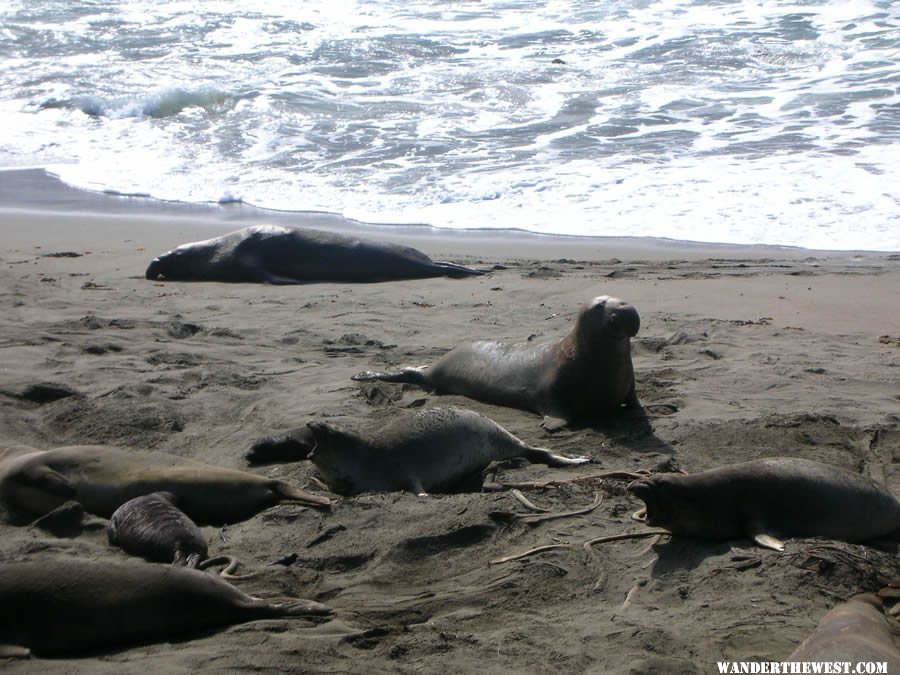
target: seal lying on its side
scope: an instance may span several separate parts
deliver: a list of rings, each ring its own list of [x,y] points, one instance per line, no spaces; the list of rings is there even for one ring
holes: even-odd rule
[[[108,446],[72,446],[43,451],[24,446],[0,450],[0,501],[10,509],[42,516],[70,500],[78,501],[87,512],[107,518],[120,506],[133,498],[159,491],[172,492],[184,513],[198,523],[218,525],[246,520],[265,508],[284,502],[295,502],[312,507],[327,508],[331,502],[326,498],[303,491],[285,482],[246,472],[218,467],[164,453],[141,451],[128,451]]]
[[[557,467],[580,465],[591,460],[581,457],[571,458],[556,454],[547,449],[528,446],[489,418],[470,410],[435,407],[400,416],[372,434],[362,434],[340,429],[324,422],[308,422],[316,446],[309,457],[328,486],[340,494],[354,494],[367,491],[395,491],[406,490],[419,494],[444,491],[482,471],[493,461],[521,457],[531,462]]]
[[[849,662],[853,663],[874,662],[887,663],[887,673],[900,673],[900,653],[896,646],[879,598],[872,594],[860,594],[835,607],[824,616],[813,633],[787,658],[786,662]]]
[[[195,570],[133,561],[124,564],[67,559],[46,561],[0,564],[0,656],[55,655],[170,640],[211,628],[267,618],[290,617],[316,618],[331,614],[331,608],[309,600],[290,600],[283,604],[275,604],[248,596],[223,580]]]
[[[146,278],[153,280],[241,282],[255,282],[275,284],[294,284],[314,282],[373,282],[446,276],[456,278],[483,274],[483,272],[447,262],[435,261],[416,249],[389,243],[361,239],[331,232],[264,225],[250,227],[211,239],[182,245],[154,259],[146,270]]]
[[[814,461],[796,458],[770,458],[726,466],[690,475],[663,474],[636,481],[627,488],[646,503],[646,524],[667,529],[676,535],[723,539],[751,537],[761,546],[783,551],[784,544],[775,537],[824,537],[853,543],[888,535],[900,530],[900,501],[885,488],[869,478],[844,469]]]
[[[364,372],[354,376],[354,380],[414,383],[440,394],[458,394],[489,403],[536,412],[545,416],[543,426],[551,431],[571,422],[594,420],[624,405],[638,407],[629,339],[637,334],[640,324],[639,315],[633,306],[621,300],[607,296],[599,296],[581,308],[573,330],[563,338],[540,344],[529,343],[477,342],[458,346],[430,366],[412,367],[396,372]]]
[[[221,564],[228,564],[221,576],[235,578],[230,574],[240,564],[233,557],[224,555],[209,558],[207,542],[198,526],[176,506],[176,497],[170,492],[156,492],[130,500],[115,510],[106,527],[109,544],[118,546],[128,553],[139,556],[151,561],[202,569]]]

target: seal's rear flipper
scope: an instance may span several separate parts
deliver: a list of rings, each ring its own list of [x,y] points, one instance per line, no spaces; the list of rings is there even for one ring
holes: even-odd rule
[[[529,448],[524,456],[527,460],[533,463],[539,463],[554,467],[565,467],[576,466],[592,462],[591,458],[583,457],[568,457],[557,454],[547,449],[541,448]]]
[[[355,381],[380,381],[396,383],[406,383],[415,384],[427,388],[427,384],[425,374],[425,367],[409,367],[397,372],[364,371],[350,378]]]
[[[326,617],[331,615],[335,612],[331,607],[311,600],[301,599],[293,599],[287,602],[271,606],[280,614],[286,616],[311,617]]]
[[[281,497],[282,501],[295,502],[307,506],[326,510],[330,508],[331,504],[331,500],[326,497],[310,493],[302,490],[282,481],[273,481],[272,489]]]
[[[18,645],[8,644],[0,644],[0,658],[27,658],[31,656],[31,651],[26,647]]]
[[[447,277],[454,278],[464,278],[470,276],[477,276],[485,274],[485,272],[446,261],[434,261],[434,265],[442,270]]]
[[[753,535],[753,539],[759,546],[782,552],[784,551],[785,545],[782,541],[770,535],[763,533]]]

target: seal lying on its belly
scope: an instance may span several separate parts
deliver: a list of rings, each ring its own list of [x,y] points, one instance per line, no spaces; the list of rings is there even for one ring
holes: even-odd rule
[[[172,640],[213,628],[261,619],[288,617],[314,618],[328,616],[332,609],[313,601],[292,599],[283,604],[275,604],[248,596],[225,581],[196,570],[132,561],[125,564],[64,559],[0,564],[0,656],[57,655]]]
[[[607,296],[599,296],[581,308],[573,330],[565,337],[546,343],[530,343],[475,342],[456,347],[432,365],[406,368],[398,372],[364,372],[352,377],[358,381],[376,380],[417,384],[440,394],[458,394],[489,403],[532,411],[546,416],[543,425],[548,430],[556,429],[570,422],[594,420],[625,405],[638,407],[629,339],[637,334],[640,324],[639,315],[633,306],[621,300]]]
[[[867,662],[887,663],[887,673],[900,673],[900,652],[897,648],[887,620],[884,615],[880,599],[872,594],[860,594],[835,607],[824,616],[815,630],[785,661],[790,662],[849,662],[855,664]]]
[[[589,462],[589,458],[561,456],[546,449],[529,446],[488,418],[473,411],[463,409],[435,407],[400,416],[381,429],[369,434],[360,434],[317,421],[307,423],[316,444],[309,457],[328,486],[340,494],[355,494],[368,491],[409,491],[420,494],[450,490],[462,481],[481,472],[493,461],[518,457],[555,467],[573,466]]]
[[[268,225],[250,227],[208,240],[185,244],[154,259],[146,270],[146,277],[152,280],[189,281],[252,282],[276,284],[295,284],[315,282],[376,282],[446,276],[456,278],[479,275],[484,272],[447,262],[435,261],[416,249],[395,244],[368,240],[330,232]]]
[[[107,518],[121,505],[133,498],[160,491],[173,493],[183,511],[197,523],[218,525],[246,520],[265,508],[284,502],[294,502],[311,507],[326,508],[331,504],[327,498],[309,493],[282,481],[246,472],[218,467],[164,453],[141,451],[128,451],[108,446],[72,446],[42,451],[22,445],[0,451],[0,500],[8,509],[41,516],[71,500],[79,502],[87,512]]]
[[[221,564],[229,565],[221,574],[226,577],[235,578],[230,574],[240,564],[233,557],[224,555],[209,558],[207,542],[198,526],[176,506],[176,497],[170,492],[156,492],[130,500],[115,510],[106,527],[109,543],[118,546],[128,553],[139,556],[151,561],[202,569]]]
[[[900,531],[900,501],[885,488],[869,478],[844,469],[814,461],[796,458],[770,458],[726,466],[690,475],[663,474],[636,481],[627,489],[646,503],[646,524],[667,529],[676,535],[723,539],[752,538],[761,546],[783,551],[784,545],[777,537],[821,537],[854,543],[889,535]]]

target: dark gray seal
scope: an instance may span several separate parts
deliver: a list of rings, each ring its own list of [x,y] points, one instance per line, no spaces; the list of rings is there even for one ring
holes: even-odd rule
[[[855,664],[867,662],[887,663],[887,673],[900,673],[900,653],[895,644],[891,629],[885,616],[880,599],[872,594],[860,594],[835,607],[824,616],[812,634],[787,658],[786,662],[813,662],[850,663]]]
[[[179,507],[197,523],[218,525],[246,520],[262,510],[283,502],[294,502],[315,508],[328,508],[330,501],[325,497],[306,492],[288,483],[247,472],[214,466],[165,453],[121,449],[107,446],[72,446],[43,451],[24,446],[0,449],[0,502],[11,510],[42,516],[71,500],[79,502],[88,513],[109,518],[118,507],[136,497],[159,491],[170,492],[177,498]]]
[[[448,262],[435,261],[414,248],[323,231],[263,225],[250,227],[211,239],[182,245],[154,259],[146,270],[146,278],[154,280],[188,281],[251,282],[278,284],[295,284],[315,282],[376,282],[445,276],[456,278],[479,275],[483,272]]]
[[[434,407],[412,413],[402,414],[377,431],[367,434],[345,430],[324,422],[314,421],[307,424],[314,437],[314,448],[309,457],[328,486],[340,494],[355,494],[368,491],[410,491],[417,494],[450,491],[462,481],[479,475],[491,462],[518,457],[555,467],[575,466],[591,461],[582,457],[564,457],[546,449],[527,445],[490,419],[473,411],[457,408]]]
[[[231,573],[237,568],[238,562],[230,556],[209,557],[207,541],[199,527],[183,512],[177,507],[175,494],[167,492],[156,492],[130,500],[119,507],[112,515],[106,527],[109,543],[119,547],[128,553],[154,562],[167,563],[205,570],[213,565],[224,564],[228,567],[221,574],[226,578],[236,578]]]
[[[545,416],[543,427],[552,430],[571,422],[593,421],[624,406],[638,407],[629,339],[637,334],[640,324],[638,312],[633,306],[617,298],[599,296],[581,308],[573,330],[562,338],[543,343],[476,342],[458,346],[430,366],[406,368],[398,372],[366,372],[356,375],[353,380],[414,383],[440,394],[458,394],[489,403],[536,412]]]
[[[662,474],[633,482],[627,489],[646,503],[646,524],[667,529],[676,535],[721,539],[752,538],[761,546],[783,551],[784,545],[777,537],[821,537],[854,543],[889,535],[900,531],[900,501],[885,488],[869,478],[844,469],[810,460],[778,457],[735,464],[693,474]]]
[[[310,600],[293,600],[277,604],[251,597],[221,579],[196,570],[134,561],[119,563],[59,559],[30,562],[0,564],[0,656],[26,656],[31,652],[40,656],[52,656],[118,648],[123,646],[173,640],[214,628],[261,619],[285,617],[321,618],[331,613],[330,608]]]
[[[252,445],[244,456],[251,465],[293,462],[307,460],[315,445],[315,439],[311,430],[305,425],[278,436],[271,436],[261,439]]]

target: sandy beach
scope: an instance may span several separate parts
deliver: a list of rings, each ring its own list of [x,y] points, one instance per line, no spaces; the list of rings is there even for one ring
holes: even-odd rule
[[[371,228],[330,215],[262,212],[242,204],[195,207],[73,191],[39,171],[0,172],[0,346],[0,442],[46,448],[75,444],[103,444],[160,451],[285,479],[318,491],[308,462],[249,468],[243,456],[253,442],[321,418],[361,430],[418,406],[455,405],[482,412],[528,443],[597,460],[584,468],[556,469],[527,464],[503,467],[498,481],[548,481],[613,470],[697,470],[770,455],[817,459],[870,475],[900,495],[900,254],[684,244],[665,240],[560,238],[484,231],[450,232],[407,226]],[[155,644],[75,659],[9,661],[0,666],[9,672],[483,672],[710,673],[721,660],[783,660],[799,645],[829,608],[857,592],[878,589],[877,575],[900,578],[897,540],[869,546],[791,539],[784,553],[759,549],[750,541],[628,540],[582,549],[585,540],[644,529],[630,515],[641,506],[620,480],[574,482],[527,492],[531,501],[556,513],[588,506],[600,492],[603,504],[590,514],[531,524],[501,521],[495,512],[525,512],[508,491],[423,496],[401,493],[368,494],[339,500],[329,513],[282,505],[223,531],[206,527],[211,552],[237,556],[256,577],[236,584],[251,596],[312,598],[335,608],[335,620],[316,626],[295,619],[245,623],[177,643]],[[568,333],[579,305],[603,293],[635,304],[643,324],[632,345],[638,392],[647,416],[549,435],[534,414],[395,384],[357,384],[350,377],[365,369],[428,364],[464,340],[550,339]],[[143,277],[149,259],[185,242],[209,238],[261,221],[348,231],[415,246],[433,258],[494,270],[482,277],[365,284],[268,285],[152,282]],[[96,560],[125,559],[97,525],[76,538],[56,538],[37,529],[16,526],[0,517],[0,562],[73,557]],[[56,401],[31,400],[22,394],[34,384],[51,384],[72,391]],[[492,561],[545,544],[572,545],[499,565]],[[299,557],[291,567],[263,565],[293,552]]]

